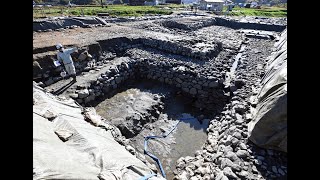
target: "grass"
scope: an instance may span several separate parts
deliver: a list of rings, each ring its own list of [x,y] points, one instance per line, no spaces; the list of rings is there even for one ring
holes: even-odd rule
[[[107,13],[111,16],[139,16],[156,14],[159,15],[165,15],[172,14],[175,9],[182,8],[186,6],[182,5],[170,4],[171,5],[148,6],[139,6],[117,5],[110,5],[106,8],[102,8],[101,6],[81,6],[68,8],[64,6],[60,6],[37,8],[33,8],[33,18],[40,18],[54,16],[79,16],[83,14],[86,15],[96,15],[99,13]],[[260,9],[246,8],[242,8],[236,7],[228,14],[231,16],[252,16],[275,17],[287,17],[287,9],[286,4],[281,7],[263,7]],[[224,11],[226,11],[226,7],[224,7]]]
[[[246,8],[242,8],[236,7],[228,14],[231,16],[256,16],[273,17],[287,17],[287,10],[286,8],[276,7],[263,7],[260,9]],[[225,7],[224,12],[226,9]]]
[[[165,15],[172,14],[172,10],[168,9],[163,9],[163,6],[138,6],[118,5],[108,5],[107,9],[100,6],[84,6],[74,7],[68,8],[63,6],[57,7],[53,7],[35,8],[33,11],[33,17],[35,18],[39,18],[53,16],[62,16],[60,15],[69,16],[79,16],[83,13],[85,15],[96,15],[99,13],[107,13],[111,16],[140,16],[148,14],[156,14]]]
[[[167,5],[159,5],[156,7],[161,7],[162,8],[167,7],[171,9],[180,8],[184,8],[188,5],[176,4],[169,4]]]

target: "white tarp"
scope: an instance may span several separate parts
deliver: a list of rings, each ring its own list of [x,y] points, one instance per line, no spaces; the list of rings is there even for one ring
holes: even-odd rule
[[[97,180],[101,179],[110,180],[137,180],[143,176],[153,173],[145,164],[127,151],[124,146],[115,141],[114,136],[111,130],[95,126],[86,121],[83,115],[81,114],[82,110],[72,99],[62,99],[45,92],[34,83],[33,88],[33,98],[34,102],[33,109],[33,179],[38,179],[91,180]],[[157,177],[148,178],[151,180],[164,180],[159,174]]]

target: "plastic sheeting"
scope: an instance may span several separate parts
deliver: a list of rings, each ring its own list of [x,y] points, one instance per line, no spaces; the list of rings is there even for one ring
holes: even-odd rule
[[[153,173],[151,169],[147,167],[144,163],[128,152],[125,147],[116,142],[110,128],[100,128],[104,125],[99,124],[99,128],[86,121],[90,117],[94,117],[96,123],[98,117],[91,115],[85,118],[81,113],[83,109],[79,106],[71,99],[60,98],[46,92],[34,82],[33,89],[33,179],[39,179],[92,180],[97,180],[101,179],[110,180],[136,180],[146,175]],[[163,180],[160,174],[159,176],[150,178],[150,180]]]
[[[250,140],[260,147],[278,150],[282,151],[287,152],[287,28],[282,33],[280,39],[275,45],[275,50],[269,58],[265,74],[261,82],[262,87],[257,97],[258,102],[255,111],[253,115],[253,120],[248,124],[249,138]]]

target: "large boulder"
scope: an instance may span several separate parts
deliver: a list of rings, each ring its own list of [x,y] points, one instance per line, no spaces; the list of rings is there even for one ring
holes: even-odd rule
[[[264,148],[273,149],[282,151],[287,152],[287,30],[284,30],[281,35],[280,39],[275,45],[275,50],[269,58],[265,74],[261,82],[262,87],[257,97],[257,105],[255,111],[253,114],[253,119],[248,125],[249,139],[257,145]]]

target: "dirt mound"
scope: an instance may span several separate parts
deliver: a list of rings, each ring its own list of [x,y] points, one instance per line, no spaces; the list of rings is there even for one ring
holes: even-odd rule
[[[57,18],[41,20],[34,20],[33,23],[33,31],[47,31],[54,30],[62,28],[73,28],[77,26],[82,27],[90,27],[93,25],[107,25],[106,21],[98,17],[59,17]]]

